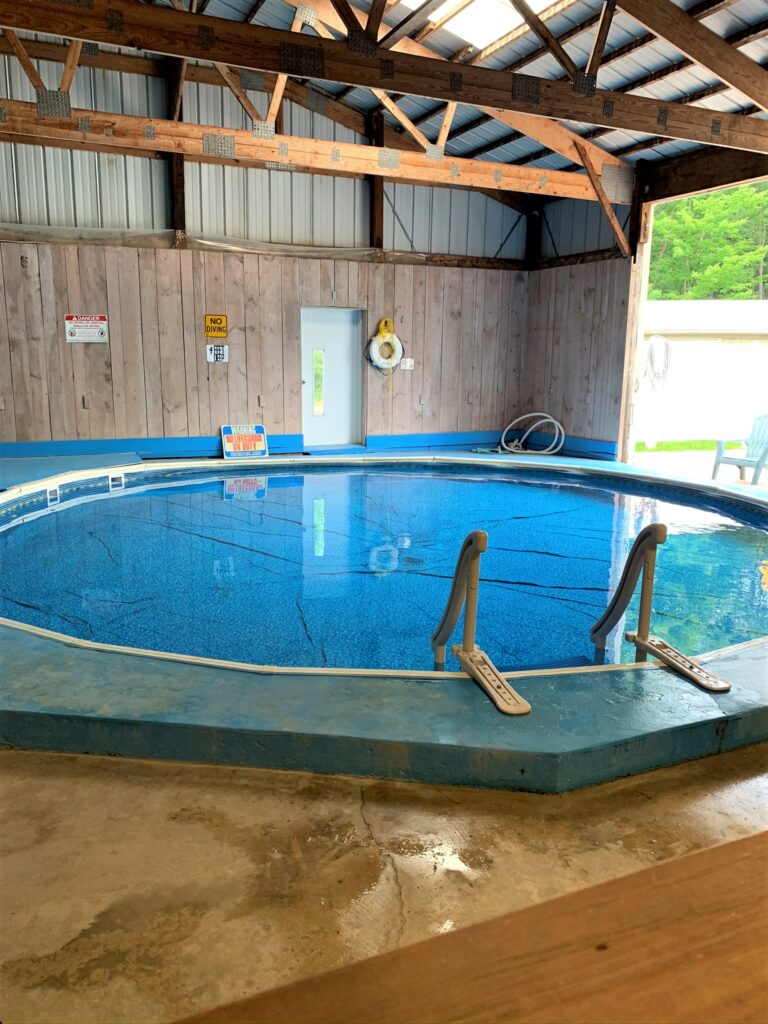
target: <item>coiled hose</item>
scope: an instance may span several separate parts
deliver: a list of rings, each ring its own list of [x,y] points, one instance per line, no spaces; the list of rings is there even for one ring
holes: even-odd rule
[[[500,445],[500,450],[513,454],[553,455],[561,450],[565,441],[565,432],[563,426],[549,414],[538,412],[533,412],[518,417],[507,425],[501,436]],[[526,442],[530,435],[537,431],[550,432],[554,427],[554,438],[546,448],[534,451],[525,447]],[[520,438],[513,439],[509,444],[506,439],[508,434],[513,429],[522,429],[520,424],[529,419],[533,420],[532,424],[526,429]]]

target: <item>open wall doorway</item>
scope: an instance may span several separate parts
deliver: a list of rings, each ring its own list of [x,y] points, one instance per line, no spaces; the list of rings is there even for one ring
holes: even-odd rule
[[[768,415],[768,290],[768,180],[657,204],[653,211],[644,299],[640,304],[630,408],[628,462],[678,477],[705,480],[712,476],[718,440],[727,443],[729,457],[744,451],[744,443],[754,436],[761,416]],[[739,480],[739,466],[722,464],[717,479],[727,483]],[[759,483],[768,486],[768,470]]]
[[[305,447],[358,444],[362,442],[362,314],[361,310],[323,308],[304,308],[301,312],[302,423]]]

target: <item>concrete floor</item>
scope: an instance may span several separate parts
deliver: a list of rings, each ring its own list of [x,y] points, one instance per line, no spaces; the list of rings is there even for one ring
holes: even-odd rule
[[[627,873],[650,864],[763,830],[768,806],[768,744],[559,796],[543,796],[214,767],[7,751],[0,753],[2,800],[0,816],[0,1019],[6,1024],[70,1024],[163,1022]]]

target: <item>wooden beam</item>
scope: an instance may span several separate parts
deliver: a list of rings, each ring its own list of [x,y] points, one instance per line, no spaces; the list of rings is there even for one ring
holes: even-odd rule
[[[242,87],[240,81],[239,74],[224,64],[216,62],[212,63],[222,79],[237,99],[246,113],[251,119],[254,122],[262,120],[261,115]]]
[[[761,180],[768,180],[768,156],[727,150],[707,148],[650,164],[648,171],[649,182],[643,196],[645,201],[658,201]]]
[[[430,145],[429,139],[418,129],[408,117],[388,95],[383,90],[373,89],[372,92],[380,102],[402,125],[406,130],[416,141],[421,146],[425,149]]]
[[[596,78],[600,66],[615,10],[617,0],[604,0],[604,5],[601,14],[597,32],[593,44],[586,70],[587,75]]]
[[[583,148],[582,153],[582,161],[601,207],[617,239],[618,244],[625,256],[631,256],[630,245],[616,216],[611,203],[606,194],[601,181],[600,175],[592,163],[587,152]]]
[[[512,5],[531,29],[547,47],[571,80],[575,80],[578,73],[578,68],[558,40],[545,23],[531,8],[525,0],[510,0]]]
[[[43,91],[47,88],[26,50],[24,45],[13,30],[8,28],[4,28],[3,33],[11,49],[18,60],[26,76],[36,91]]]
[[[398,42],[426,24],[431,13],[443,5],[444,0],[426,0],[420,6],[412,11],[393,28],[387,32],[379,42],[379,46],[385,49],[393,47]]]
[[[457,107],[457,102],[449,102],[446,107],[442,123],[440,129],[436,145],[444,147],[447,140],[450,129]]]
[[[695,20],[669,0],[620,0],[620,5],[623,10],[651,31],[674,46],[691,59],[746,96],[764,111],[768,111],[768,74],[746,55],[730,47],[725,40]]]
[[[446,157],[436,160],[408,150],[394,151],[358,144],[284,136],[267,139],[258,138],[250,131],[82,110],[73,110],[71,118],[40,117],[34,104],[3,100],[4,120],[0,121],[0,134],[22,134],[44,138],[94,141],[120,147],[182,153],[192,158],[204,158],[224,146],[230,149],[229,156],[243,165],[267,163],[276,168],[315,168],[332,173],[342,172],[375,176],[421,184],[439,184],[581,199],[595,199],[594,192],[584,175],[506,165]],[[83,118],[88,118],[88,131],[81,130]]]
[[[73,84],[75,75],[78,65],[82,48],[82,41],[77,40],[73,40],[69,45],[59,88],[61,92],[70,92]]]

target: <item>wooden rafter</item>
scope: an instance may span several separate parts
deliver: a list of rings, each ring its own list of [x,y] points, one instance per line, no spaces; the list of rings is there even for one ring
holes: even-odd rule
[[[579,72],[575,63],[543,20],[536,14],[525,0],[509,0],[513,6],[531,29],[547,47],[572,81]]]
[[[379,31],[386,6],[386,0],[373,0],[369,12],[365,27],[366,34],[375,41],[378,37]]]
[[[222,161],[244,166],[283,166],[287,169],[307,167],[332,173],[375,176],[414,183],[425,183],[528,193],[532,195],[594,200],[595,196],[589,181],[583,174],[548,171],[453,158],[432,159],[417,151],[401,150],[393,159],[390,152],[374,146],[278,135],[273,139],[258,138],[250,131],[84,110],[73,110],[70,118],[40,117],[34,104],[12,100],[2,100],[6,120],[0,121],[0,136],[9,135],[40,139],[67,140],[76,145],[84,140],[116,147],[122,150],[146,150],[184,154],[193,159],[218,159],[214,139],[225,140],[232,157]],[[83,131],[83,118],[88,118],[88,131]]]
[[[457,108],[457,102],[449,102],[446,107],[439,133],[437,141],[437,145],[443,147],[445,146],[453,119]]]
[[[399,122],[416,141],[421,146],[426,149],[429,144],[428,138],[421,132],[398,106],[383,90],[373,89],[372,92],[380,102]]]
[[[280,110],[283,97],[287,83],[288,76],[284,74],[279,74],[275,83],[266,117],[267,123],[275,125]],[[301,18],[297,14],[294,18],[291,27],[291,31],[296,32],[300,32],[303,23]]]
[[[349,4],[346,0],[330,0],[334,8],[341,19],[347,32],[352,33],[359,31],[360,27],[358,20]]]
[[[41,91],[46,89],[45,84],[42,79],[27,51],[24,45],[17,35],[12,29],[4,28],[3,33],[12,51],[18,60],[26,76],[36,91]]]
[[[599,67],[607,66],[651,44],[657,39],[652,33],[646,33],[641,36],[603,55]],[[702,0],[687,11],[688,15],[699,20],[717,12],[734,4],[737,0]],[[562,44],[590,30],[599,24],[600,14],[593,14],[574,25],[557,37],[558,41]],[[505,66],[503,70],[515,73],[522,71],[548,53],[547,47],[542,45]],[[488,122],[489,118],[485,117],[467,123],[454,131],[451,138],[458,138]],[[495,46],[487,48],[474,56],[468,63],[481,63],[495,52]],[[443,111],[441,107],[437,107],[415,119],[417,125]],[[554,8],[550,7],[542,13],[542,17]],[[521,31],[517,28],[509,36]],[[527,32],[527,26],[522,27]],[[513,41],[510,37],[507,42]]]
[[[573,143],[578,136],[571,130],[553,120],[501,109],[486,108],[488,116],[547,145],[554,145],[555,149],[570,159],[579,160],[578,152]],[[316,23],[316,28],[323,22],[343,31],[344,27],[329,0],[313,0],[320,20]],[[393,47],[395,51],[410,55],[427,57],[433,60],[442,60],[433,51],[409,38],[404,38]],[[596,166],[602,167],[605,162],[622,165],[622,161],[612,156],[591,143],[587,143]],[[413,120],[417,127],[419,120]],[[390,86],[384,86],[390,91]]]
[[[401,40],[409,36],[418,29],[423,27],[428,21],[429,15],[442,6],[445,0],[426,0],[421,5],[412,11],[395,26],[384,35],[379,42],[379,46],[386,49],[392,47]]]
[[[213,61],[213,65],[224,82],[236,98],[246,113],[251,119],[254,122],[262,120],[261,115],[241,85],[239,75],[236,71],[224,64]]]
[[[768,111],[768,74],[746,55],[734,50],[719,36],[693,19],[684,11],[669,0],[619,0],[622,9],[658,36],[664,39],[691,59],[746,96],[763,110]]]
[[[59,87],[60,92],[70,92],[73,84],[80,57],[82,46],[82,41],[77,40],[73,40],[69,45],[64,67]]]
[[[583,149],[582,156],[584,166],[597,198],[610,225],[616,237],[618,244],[625,256],[631,256],[631,248],[617,217],[603,187],[600,175],[592,163],[588,153]]]
[[[366,115],[313,87],[288,78],[285,89],[285,97],[300,106],[316,111],[321,110],[325,118],[361,135],[367,135]],[[120,53],[99,52],[81,57],[81,65],[99,69],[164,78],[168,77],[167,60]],[[29,40],[27,44],[29,54],[34,58],[64,64],[68,48],[65,44]],[[210,65],[186,64],[185,81],[227,89],[218,71]],[[490,188],[479,190],[492,199],[520,212],[527,213],[536,200],[525,196]],[[382,144],[392,149],[422,149],[420,145],[410,136],[384,124],[383,129]],[[5,135],[2,139],[63,148],[74,144],[59,140],[37,139],[33,137]],[[104,147],[96,143],[79,141],[75,147],[94,152],[122,152],[114,147]],[[0,53],[14,54],[9,43],[0,35]],[[266,90],[274,87],[276,76],[264,74]],[[141,156],[156,157],[160,155],[149,150],[141,150]],[[324,175],[330,172],[317,170],[318,174]],[[308,173],[315,173],[315,169],[307,168]]]
[[[615,10],[617,0],[604,0],[597,32],[593,44],[586,70],[586,75],[596,77],[600,66]]]

